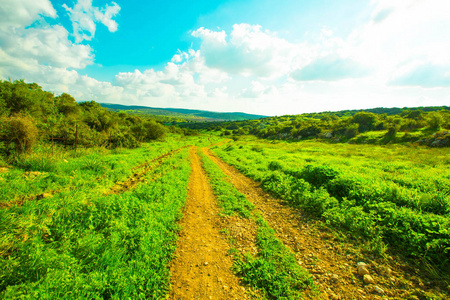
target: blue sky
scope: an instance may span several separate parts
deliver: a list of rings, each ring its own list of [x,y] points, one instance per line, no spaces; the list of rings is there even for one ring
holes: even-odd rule
[[[446,0],[343,0],[339,1],[327,0],[308,1],[304,0],[177,1],[23,0],[1,0],[0,5],[0,79],[21,79],[37,83],[56,94],[68,92],[79,101],[92,100],[102,102],[159,107],[176,107],[223,111],[240,111],[270,115],[277,115],[348,109],[440,105],[450,105],[450,2]]]

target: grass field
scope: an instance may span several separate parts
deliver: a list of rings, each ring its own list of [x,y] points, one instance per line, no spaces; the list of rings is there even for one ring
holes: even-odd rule
[[[382,254],[389,249],[399,252],[411,258],[425,262],[445,272],[447,277],[450,264],[450,154],[448,149],[417,148],[405,146],[384,146],[337,144],[330,144],[308,141],[299,143],[269,142],[250,138],[227,144],[213,149],[223,159],[236,167],[242,172],[260,182],[265,189],[287,201],[294,206],[302,208],[332,227],[339,229],[362,241],[369,250]]]
[[[307,214],[313,220],[342,238],[337,243],[350,241],[362,251],[382,257],[393,255],[427,274],[442,290],[430,288],[422,292],[412,289],[411,295],[418,295],[419,299],[446,299],[450,266],[450,154],[448,148],[436,149],[400,145],[382,146],[346,144],[330,144],[312,141],[296,142],[272,142],[246,137],[234,141],[212,136],[183,137],[171,134],[165,141],[157,141],[132,150],[120,149],[110,150],[102,148],[74,151],[56,150],[53,155],[44,149],[21,157],[14,167],[0,173],[0,298],[9,299],[166,299],[171,291],[170,265],[174,258],[191,174],[190,146],[206,147],[212,145],[211,151],[244,174],[258,182],[265,191]],[[199,152],[220,212],[216,221],[229,245],[228,253],[233,259],[233,271],[247,289],[246,294],[249,299],[297,299],[301,297],[315,298],[327,292],[336,282],[332,281],[327,285],[317,284],[318,277],[311,274],[315,261],[306,269],[300,264],[316,258],[311,254],[304,258],[299,245],[285,241],[296,238],[298,224],[279,224],[264,211],[265,196],[259,199],[260,208],[244,194],[246,185],[239,191],[207,150]],[[355,287],[347,290],[345,295],[354,297],[357,289],[365,285],[351,273],[342,271],[341,278],[349,277]],[[289,238],[279,229],[290,228]],[[385,286],[386,289],[395,289],[399,286]],[[313,244],[315,236],[308,237]],[[301,223],[303,219],[291,221]]]

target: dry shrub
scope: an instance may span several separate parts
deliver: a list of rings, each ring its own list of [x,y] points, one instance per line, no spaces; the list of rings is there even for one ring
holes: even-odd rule
[[[8,152],[12,150],[22,153],[26,153],[30,152],[32,148],[35,144],[38,133],[38,129],[34,123],[34,121],[31,116],[25,115],[15,115],[10,117],[2,118],[2,124],[0,134],[0,139],[6,144]]]

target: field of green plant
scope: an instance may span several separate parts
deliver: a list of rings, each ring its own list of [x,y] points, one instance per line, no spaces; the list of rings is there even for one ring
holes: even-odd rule
[[[448,276],[450,268],[450,152],[449,148],[433,149],[400,145],[384,146],[341,144],[329,144],[321,142],[309,141],[295,143],[257,140],[253,138],[245,138],[211,149],[223,159],[238,168],[241,172],[260,182],[263,188],[294,206],[304,209],[312,216],[322,220],[327,224],[351,236],[367,250],[381,254],[387,251],[393,251],[440,270]]]
[[[190,170],[187,145],[196,144],[202,146],[208,145],[215,139],[174,136],[163,142],[153,142],[133,150],[118,149],[112,150],[91,149],[84,152],[62,152],[53,156],[36,153],[29,156],[23,156],[21,164],[5,173],[0,173],[0,191],[3,206],[0,210],[0,299],[130,299],[159,298],[165,295],[169,286],[169,273],[167,264],[171,261],[177,238],[178,222],[187,194],[187,186]],[[143,184],[133,185],[137,173],[144,178],[138,178]],[[34,197],[42,193],[48,193],[47,197]],[[114,189],[119,184],[123,189]]]
[[[233,243],[231,251],[234,255],[235,266],[234,267],[235,271],[246,283],[260,291],[260,293],[269,299],[298,299],[302,297],[303,290],[313,286],[311,274],[299,265],[293,253],[276,237],[275,232],[258,212],[254,211],[254,205],[248,201],[244,195],[238,191],[232,184],[227,181],[224,173],[206,156],[202,154],[202,159],[203,165],[207,173],[214,192],[224,215],[237,215],[242,218],[251,218],[257,225],[256,244],[258,252],[255,256],[250,253],[241,253],[235,249]]]

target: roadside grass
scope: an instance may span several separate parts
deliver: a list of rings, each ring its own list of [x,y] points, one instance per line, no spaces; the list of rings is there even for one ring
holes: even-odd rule
[[[167,265],[170,261],[176,243],[178,227],[177,222],[181,217],[181,211],[187,195],[187,186],[190,170],[187,150],[183,150],[167,160],[157,169],[148,174],[147,183],[139,185],[135,190],[116,195],[103,195],[101,190],[85,186],[58,194],[51,198],[46,198],[36,202],[29,202],[26,206],[0,210],[1,227],[0,276],[0,297],[4,299],[129,299],[162,298],[166,295],[169,284],[169,271]],[[134,160],[132,151],[128,153],[130,161]],[[138,150],[133,155],[142,155]]]
[[[96,182],[101,189],[106,189],[115,183],[132,174],[132,168],[140,165],[172,150],[188,145],[207,146],[211,143],[216,142],[222,138],[213,135],[205,137],[188,137],[177,135],[170,135],[165,140],[148,143],[137,149],[117,149],[109,150],[104,148],[86,149],[80,149],[76,152],[72,150],[68,151],[62,148],[55,147],[52,155],[48,148],[43,148],[31,155],[22,155],[14,162],[14,167],[5,172],[0,173],[0,204],[44,193],[58,192],[69,189],[78,189],[86,185],[93,188]]]
[[[234,258],[234,271],[250,286],[260,291],[262,295],[268,299],[297,299],[301,298],[305,289],[314,287],[312,278],[308,271],[299,266],[293,253],[276,237],[275,232],[255,209],[254,205],[247,200],[245,196],[238,191],[231,183],[226,180],[226,176],[215,163],[202,153],[200,153],[203,165],[210,181],[214,192],[224,215],[237,215],[242,218],[249,218],[257,224],[258,230],[256,238],[256,245],[259,252],[255,255],[248,253],[243,254],[236,250],[230,250]],[[222,230],[225,234],[230,231],[226,228]],[[231,244],[233,244],[233,237],[228,237]]]
[[[49,156],[45,150],[26,157],[15,166],[0,174],[0,191],[3,203],[49,191],[55,191],[52,197],[46,197],[0,209],[0,299],[141,299],[166,297],[169,285],[169,263],[176,244],[178,225],[187,194],[188,179],[191,172],[187,148],[166,157],[158,167],[149,169],[144,182],[119,194],[105,193],[117,182],[121,182],[128,178],[142,166],[165,153],[189,145],[207,146],[222,139],[215,136],[205,138],[170,135],[163,141],[145,144],[140,148],[131,150],[123,149],[80,149],[76,152],[56,152]]]
[[[293,143],[285,142],[269,142],[252,138],[241,138],[241,140],[211,148],[221,158],[255,180],[261,182],[264,189],[285,200],[292,205],[306,210],[314,217],[321,219],[329,226],[347,233],[356,238],[364,240],[368,250],[383,255],[388,250],[392,250],[416,261],[437,267],[440,271],[437,280],[448,280],[450,276],[450,169],[447,164],[450,150],[446,148],[436,149],[398,145],[387,146],[336,144],[311,141]]]

